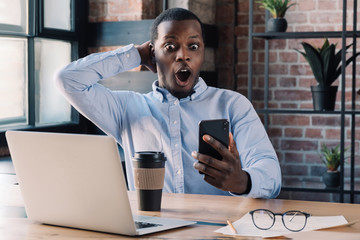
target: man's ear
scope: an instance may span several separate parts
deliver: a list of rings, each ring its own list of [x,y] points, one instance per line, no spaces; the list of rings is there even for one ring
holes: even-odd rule
[[[155,64],[155,51],[154,47],[152,43],[149,43],[151,58],[153,63]]]

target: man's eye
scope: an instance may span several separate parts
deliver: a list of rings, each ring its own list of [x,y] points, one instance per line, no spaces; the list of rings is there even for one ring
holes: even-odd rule
[[[190,49],[193,50],[197,50],[199,47],[199,45],[197,44],[192,44],[191,46],[190,44]]]
[[[170,51],[175,49],[175,45],[171,44],[167,44],[166,46],[165,44],[165,49]]]

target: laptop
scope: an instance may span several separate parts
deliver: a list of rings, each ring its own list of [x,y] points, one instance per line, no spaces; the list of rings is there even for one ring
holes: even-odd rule
[[[189,225],[197,223],[180,219],[168,219],[156,217],[133,215],[131,209],[127,192],[127,188],[116,142],[112,137],[101,135],[50,133],[23,131],[7,131],[6,136],[11,156],[25,204],[25,208],[28,218],[41,223],[111,233],[133,236],[142,235]]]

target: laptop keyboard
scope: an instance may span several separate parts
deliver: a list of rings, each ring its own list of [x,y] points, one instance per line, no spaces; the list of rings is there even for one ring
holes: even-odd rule
[[[141,222],[135,221],[135,225],[137,229],[146,228],[153,227],[162,226],[162,224],[158,224],[146,222]]]

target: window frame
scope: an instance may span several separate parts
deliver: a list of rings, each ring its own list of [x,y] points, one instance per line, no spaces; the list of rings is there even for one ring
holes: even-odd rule
[[[35,39],[39,38],[68,41],[71,45],[71,61],[75,60],[86,55],[86,46],[82,31],[85,31],[87,22],[88,12],[88,5],[87,0],[71,0],[71,30],[55,29],[44,27],[44,0],[26,0],[28,5],[28,33],[8,32],[6,31],[0,32],[0,37],[23,37],[27,38],[27,56],[28,106],[28,120],[27,124],[21,125],[6,125],[0,126],[0,147],[5,146],[6,148],[5,132],[8,130],[31,130],[42,131],[65,132],[84,132],[87,122],[72,106],[71,111],[71,121],[64,123],[58,123],[46,125],[36,125],[36,107],[35,100],[36,96],[35,89]]]

